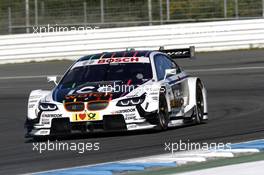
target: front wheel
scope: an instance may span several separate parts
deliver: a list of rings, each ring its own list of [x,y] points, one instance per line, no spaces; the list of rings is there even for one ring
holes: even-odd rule
[[[166,130],[168,127],[169,120],[169,116],[167,104],[166,99],[164,94],[161,94],[159,100],[159,110],[157,114],[157,130]]]

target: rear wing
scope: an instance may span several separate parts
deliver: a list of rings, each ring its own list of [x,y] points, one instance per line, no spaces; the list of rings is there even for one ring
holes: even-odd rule
[[[191,58],[195,58],[195,47],[193,46],[188,47],[190,48],[174,49],[164,49],[164,47],[160,47],[159,51],[164,53],[171,57],[173,59]]]

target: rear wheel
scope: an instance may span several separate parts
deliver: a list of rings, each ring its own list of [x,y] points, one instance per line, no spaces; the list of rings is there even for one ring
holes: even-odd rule
[[[166,99],[164,94],[161,94],[159,100],[159,112],[157,114],[157,130],[166,130],[168,127],[169,120],[169,116],[167,104]]]
[[[196,109],[194,119],[195,123],[198,124],[202,123],[203,121],[204,107],[204,103],[202,89],[202,84],[199,82],[198,81],[196,88]]]

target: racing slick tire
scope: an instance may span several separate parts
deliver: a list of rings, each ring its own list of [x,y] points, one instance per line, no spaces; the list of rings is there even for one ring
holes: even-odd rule
[[[204,107],[204,102],[202,88],[203,88],[201,82],[198,81],[196,87],[196,106],[194,118],[194,122],[195,124],[199,124],[203,123]]]
[[[160,94],[159,101],[159,110],[157,114],[156,113],[156,118],[157,122],[156,123],[157,125],[156,130],[160,131],[167,130],[169,121],[169,114],[167,104],[166,98],[164,93]]]

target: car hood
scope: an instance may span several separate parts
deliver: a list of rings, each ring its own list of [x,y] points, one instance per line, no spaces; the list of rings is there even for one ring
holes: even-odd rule
[[[83,101],[104,100],[110,100],[122,97],[128,94],[140,86],[142,84],[130,84],[130,85],[122,83],[121,81],[106,81],[104,82],[96,82],[86,83],[81,85],[74,88],[63,88],[61,87],[63,86],[59,85],[53,90],[52,96],[53,100],[57,102],[64,102]]]

